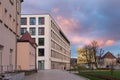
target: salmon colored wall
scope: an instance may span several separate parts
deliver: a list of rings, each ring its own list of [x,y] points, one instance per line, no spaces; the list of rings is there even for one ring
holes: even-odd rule
[[[18,42],[17,44],[18,48],[18,52],[16,53],[18,53],[17,57],[17,61],[18,65],[20,65],[22,70],[31,70],[35,69],[35,48],[28,42]]]

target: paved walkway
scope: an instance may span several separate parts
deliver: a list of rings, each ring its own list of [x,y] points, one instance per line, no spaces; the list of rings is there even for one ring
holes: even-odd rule
[[[25,80],[88,80],[88,79],[81,77],[78,76],[73,74],[66,71],[60,70],[41,70],[43,71],[39,71],[39,72],[25,77]]]

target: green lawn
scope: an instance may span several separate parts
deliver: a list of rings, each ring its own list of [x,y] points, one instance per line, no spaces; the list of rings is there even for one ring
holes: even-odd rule
[[[104,80],[96,77],[95,77],[84,74],[79,74],[77,75],[82,76],[91,80]]]
[[[97,74],[102,74],[111,76],[116,78],[120,78],[120,70],[115,70],[114,69],[113,74],[112,76],[110,71],[99,71],[93,70],[95,71],[91,71]]]
[[[108,71],[94,70],[90,70],[86,72],[88,72],[98,74],[109,76],[111,76],[115,78],[120,78],[120,70],[115,70],[113,71],[113,75],[111,75],[111,73],[108,69]],[[102,79],[92,76],[82,73],[79,73],[81,74],[77,74],[79,75],[87,78],[91,80],[105,80],[103,79]]]

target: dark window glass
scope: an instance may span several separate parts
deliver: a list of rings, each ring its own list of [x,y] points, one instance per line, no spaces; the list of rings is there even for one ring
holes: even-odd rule
[[[36,23],[36,18],[35,17],[31,17],[30,20],[30,25],[35,25]]]
[[[39,40],[38,44],[41,46],[45,45],[44,44],[44,38],[39,38],[38,42]]]
[[[35,28],[31,27],[33,28],[30,28],[30,33],[31,35],[35,35],[36,31]]]
[[[40,27],[38,29],[38,35],[44,35],[44,28]]]
[[[44,17],[39,17],[38,20],[38,24],[40,25],[44,25],[45,21]]]
[[[44,49],[42,48],[40,49],[38,49],[38,56],[44,56]]]
[[[27,25],[27,18],[21,18],[21,25]]]
[[[27,28],[21,28],[21,35],[23,35],[27,30]]]

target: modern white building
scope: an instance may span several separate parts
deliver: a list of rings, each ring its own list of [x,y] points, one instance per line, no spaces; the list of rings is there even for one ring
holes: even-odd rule
[[[21,34],[26,33],[24,32],[29,31],[33,39],[34,39],[38,46],[36,51],[37,53],[37,66],[38,70],[49,69],[68,69],[70,66],[70,43],[69,41],[64,34],[53,18],[48,14],[32,15],[34,14],[24,14],[22,15],[21,16]]]

